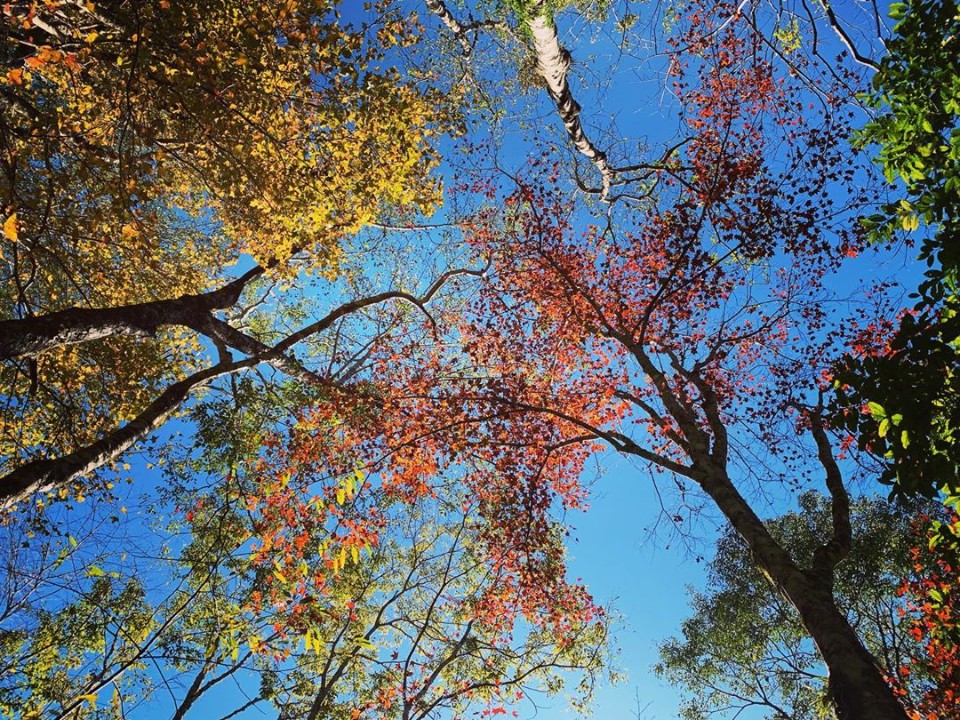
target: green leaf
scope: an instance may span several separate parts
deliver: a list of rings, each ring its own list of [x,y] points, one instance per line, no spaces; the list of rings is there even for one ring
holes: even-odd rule
[[[867,403],[868,409],[870,413],[873,417],[877,419],[881,419],[886,417],[886,412],[882,405],[872,401]]]

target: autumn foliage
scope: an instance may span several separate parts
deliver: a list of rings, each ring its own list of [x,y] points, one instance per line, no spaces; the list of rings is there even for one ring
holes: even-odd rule
[[[237,674],[260,684],[248,701],[312,720],[499,716],[539,687],[555,693],[570,669],[587,698],[606,658],[608,614],[566,569],[566,514],[589,506],[583,478],[590,460],[611,449],[651,467],[654,481],[717,508],[821,655],[839,719],[904,720],[905,712],[836,596],[835,581],[852,548],[850,440],[827,429],[832,361],[856,329],[832,283],[867,247],[858,214],[877,200],[867,162],[848,145],[861,74],[802,47],[800,24],[743,4],[690,2],[665,9],[662,75],[679,132],[661,152],[634,162],[603,153],[573,94],[573,64],[556,28],[562,3],[528,0],[476,5],[489,19],[461,21],[439,0],[424,3],[456,41],[457,63],[443,63],[418,15],[385,0],[369,5],[362,26],[346,24],[335,0],[287,0],[257,9],[233,0],[80,2],[27,0],[4,5],[0,182],[3,350],[0,503],[36,527],[115,483],[112,467],[174,417],[186,440],[162,430],[150,459],[160,465],[154,531],[165,538],[143,552],[144,578],[171,572],[178,582],[153,586],[70,535],[40,533],[37,565],[56,578],[70,560],[79,594],[20,618],[0,640],[17,663],[0,691],[0,707],[66,718],[91,710],[112,687],[111,718],[155,696],[150,667],[186,688],[173,713],[180,720],[209,688]],[[526,56],[546,86],[550,122],[600,177],[601,190],[584,181],[543,127],[532,130],[537,149],[509,164],[499,140],[509,113],[486,94],[482,49],[502,84],[501,47]],[[774,496],[789,503],[814,486],[823,489],[822,518],[799,543],[785,541],[752,500]],[[953,663],[940,634],[954,621],[943,615],[938,626],[916,625],[935,662]],[[936,560],[914,595],[930,594],[955,565]],[[95,638],[67,632],[103,609]],[[455,137],[481,118],[492,124],[476,138]],[[451,202],[432,220],[443,190]]]
[[[288,261],[296,254],[312,270],[333,278],[340,258],[339,241],[362,228],[386,205],[408,205],[426,210],[438,202],[438,185],[427,174],[436,162],[427,137],[444,129],[449,107],[429,89],[417,88],[391,67],[378,65],[390,46],[409,41],[415,28],[371,39],[338,23],[335,2],[285,2],[253,14],[243,3],[16,2],[4,5],[2,171],[0,190],[3,221],[3,319],[25,320],[67,308],[110,308],[150,300],[171,299],[226,285],[243,256],[289,276]],[[4,364],[3,382],[14,401],[6,405],[0,453],[5,463],[83,446],[138,415],[166,385],[204,366],[195,333],[162,330],[154,343],[117,338],[48,350],[39,356]]]
[[[909,620],[911,636],[922,646],[924,653],[922,657],[899,669],[897,680],[901,681],[912,676],[923,678],[929,687],[923,696],[915,700],[911,715],[918,720],[951,720],[960,716],[960,629],[958,611],[958,534],[960,523],[954,515],[945,521],[932,520],[924,515],[915,525],[914,534],[916,545],[912,550],[914,573],[902,584],[901,593],[908,603],[903,612]]]

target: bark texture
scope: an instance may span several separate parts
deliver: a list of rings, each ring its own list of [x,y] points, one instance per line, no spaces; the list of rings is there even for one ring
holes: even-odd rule
[[[472,45],[467,37],[466,30],[463,26],[450,12],[442,0],[424,0],[428,10],[437,16],[454,36],[460,44],[465,57],[469,58],[472,53],[473,49]]]
[[[801,569],[769,533],[763,523],[738,492],[723,468],[710,463],[699,465],[695,480],[707,492],[747,544],[759,565],[797,610],[804,626],[814,641],[828,668],[831,699],[839,720],[907,720],[907,714],[893,694],[874,658],[864,646],[844,615],[838,609],[832,593],[832,585],[820,573]]]
[[[117,335],[144,337],[154,335],[161,326],[179,325],[197,329],[213,311],[228,308],[235,304],[247,283],[264,272],[259,266],[220,289],[199,295],[188,295],[178,298],[100,309],[72,308],[32,318],[0,321],[0,360],[39,354],[56,347],[87,342]]]
[[[567,77],[572,61],[570,53],[560,44],[556,28],[551,19],[547,17],[543,2],[539,2],[531,10],[531,18],[527,23],[533,39],[539,72],[546,82],[548,91],[556,106],[559,115],[566,129],[570,140],[576,149],[590,160],[601,174],[604,199],[608,196],[614,173],[604,152],[597,148],[585,133],[580,116],[580,106],[573,97]]]

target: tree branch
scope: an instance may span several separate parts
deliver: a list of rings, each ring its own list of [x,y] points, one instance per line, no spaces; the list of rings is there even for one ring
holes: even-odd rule
[[[831,498],[831,510],[833,534],[831,540],[817,548],[814,554],[812,571],[823,579],[832,589],[834,569],[850,552],[852,541],[852,534],[849,496],[844,485],[841,472],[833,455],[831,445],[825,431],[818,409],[804,412],[810,424],[810,428],[817,445],[818,458],[825,471],[825,482]]]
[[[261,360],[258,356],[236,362],[216,365],[198,372],[170,386],[133,420],[106,436],[61,457],[35,460],[24,464],[0,479],[0,509],[5,510],[35,494],[52,490],[90,472],[113,460],[162,424],[180,407],[192,391],[206,385],[215,378],[257,365]]]
[[[141,337],[153,335],[160,326],[179,325],[194,328],[215,310],[228,308],[235,304],[246,285],[264,272],[264,268],[258,266],[217,290],[198,295],[187,295],[177,298],[102,309],[72,308],[40,316],[16,320],[0,320],[0,360],[37,354],[57,347],[82,343],[117,335]]]
[[[538,0],[531,9],[528,27],[533,38],[539,72],[546,82],[548,91],[556,106],[559,115],[575,148],[590,160],[601,174],[603,188],[602,197],[607,198],[614,175],[604,152],[597,148],[585,133],[580,117],[580,106],[573,97],[566,75],[572,63],[570,52],[560,45],[556,27],[548,16],[544,0]]]

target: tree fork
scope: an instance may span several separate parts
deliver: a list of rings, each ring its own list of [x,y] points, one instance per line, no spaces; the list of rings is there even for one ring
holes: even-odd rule
[[[694,479],[711,498],[750,549],[758,566],[768,574],[783,595],[798,611],[801,621],[815,643],[828,669],[831,699],[839,720],[909,720],[906,712],[883,677],[875,659],[864,646],[844,615],[837,608],[829,583],[825,584],[819,574],[801,569],[769,533],[762,521],[738,492],[723,468],[709,460],[695,464]]]
[[[32,318],[0,321],[0,360],[33,355],[58,347],[86,342],[118,335],[144,337],[154,335],[159,327],[169,325],[197,327],[212,311],[229,308],[236,303],[247,284],[265,272],[264,268],[258,266],[219,289],[202,294],[109,308],[71,308]]]

